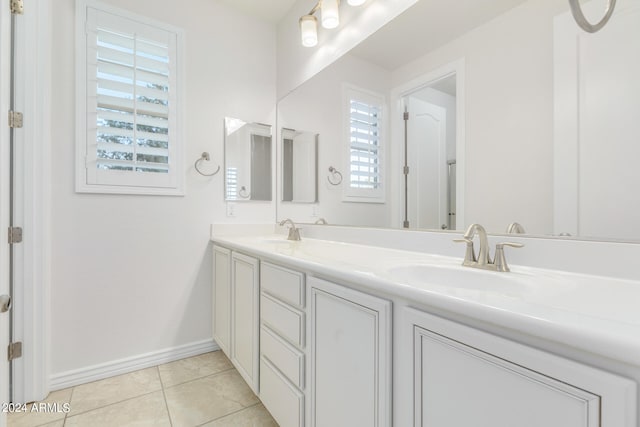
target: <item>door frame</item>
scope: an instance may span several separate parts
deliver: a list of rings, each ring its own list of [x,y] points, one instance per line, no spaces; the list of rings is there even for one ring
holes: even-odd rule
[[[390,184],[392,188],[399,190],[403,184],[404,178],[403,171],[404,145],[399,142],[404,140],[404,98],[412,93],[429,86],[438,81],[454,74],[456,75],[456,156],[457,166],[456,189],[456,227],[465,227],[464,215],[465,173],[466,124],[465,117],[466,108],[465,69],[465,59],[464,57],[434,69],[395,87],[391,92],[390,104],[391,108],[391,122],[392,140],[397,142],[390,145],[391,163]],[[391,225],[395,227],[402,225],[404,214],[404,191],[391,191],[392,206],[397,206],[391,213]]]
[[[11,17],[9,11],[9,0],[0,0],[0,163],[0,227],[2,239],[0,247],[0,294],[9,293],[9,246],[5,244],[9,225],[9,129],[5,114],[9,109],[9,97],[10,25]],[[5,357],[0,357],[0,403],[8,403],[9,395],[9,363]],[[9,313],[2,313],[0,317],[0,355],[7,354],[1,349],[6,349],[9,343]],[[0,410],[0,427],[6,426],[6,413]]]
[[[18,16],[16,30],[16,84],[15,109],[24,113],[24,126],[15,133],[15,158],[14,223],[24,228],[23,241],[14,247],[14,272],[15,276],[13,316],[14,341],[23,341],[23,356],[13,361],[13,401],[21,403],[45,399],[50,390],[50,305],[51,201],[51,94],[51,63],[52,7],[49,2],[26,2],[24,14]]]

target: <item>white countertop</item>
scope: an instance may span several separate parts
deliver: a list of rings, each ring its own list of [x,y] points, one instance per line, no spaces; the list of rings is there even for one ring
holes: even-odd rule
[[[412,302],[419,306],[427,305],[559,343],[636,366],[640,366],[640,281],[564,272],[512,265],[509,273],[485,271],[461,266],[462,258],[356,244],[305,238],[300,242],[288,242],[282,234],[243,236],[224,235],[211,237],[215,243],[322,277],[355,284],[362,288],[397,297]],[[411,269],[422,273],[417,280]]]

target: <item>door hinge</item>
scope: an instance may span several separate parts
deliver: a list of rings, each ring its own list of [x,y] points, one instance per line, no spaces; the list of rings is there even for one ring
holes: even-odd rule
[[[24,14],[24,7],[23,0],[11,0],[10,3],[10,10],[12,14],[20,15]]]
[[[403,118],[405,121],[409,120],[409,112],[405,111],[403,114]]]
[[[8,360],[11,361],[17,358],[23,357],[22,356],[22,342],[17,342],[9,344],[8,349]]]
[[[404,166],[403,169],[403,174],[405,175],[409,175],[410,169],[409,171],[409,166]]]
[[[9,127],[12,128],[22,128],[23,126],[23,114],[20,112],[13,111],[9,111]]]
[[[21,227],[9,227],[8,239],[8,243],[11,244],[21,243],[23,239],[23,231]]]

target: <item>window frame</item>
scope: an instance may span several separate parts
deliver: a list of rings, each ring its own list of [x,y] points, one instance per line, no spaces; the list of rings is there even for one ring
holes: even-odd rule
[[[76,0],[76,54],[76,169],[75,192],[82,193],[152,195],[181,196],[185,194],[185,177],[184,156],[185,148],[184,117],[185,69],[184,64],[185,54],[184,31],[174,26],[132,13],[127,10],[110,6],[95,0]],[[169,118],[170,122],[169,136],[169,172],[165,174],[154,174],[150,172],[141,172],[110,170],[101,171],[97,174],[91,174],[90,166],[97,167],[90,161],[97,154],[91,152],[96,143],[89,138],[90,125],[88,120],[90,91],[88,85],[90,78],[87,50],[90,42],[88,27],[88,9],[94,9],[99,12],[114,15],[116,19],[123,19],[123,26],[133,23],[170,33],[171,38],[175,38],[175,46],[174,57],[170,57],[170,67],[175,73],[175,78],[171,78],[173,84],[170,88]],[[107,182],[100,182],[98,176],[107,177]]]
[[[343,106],[343,135],[345,159],[343,167],[344,182],[342,200],[346,202],[373,203],[377,203],[381,204],[386,202],[386,189],[387,185],[385,176],[386,168],[387,134],[387,124],[388,110],[385,95],[358,87],[352,84],[344,83],[342,88]],[[351,187],[351,100],[353,99],[371,105],[379,105],[381,117],[379,121],[380,130],[379,135],[380,142],[378,148],[378,157],[380,185],[375,189],[371,189],[355,188]]]

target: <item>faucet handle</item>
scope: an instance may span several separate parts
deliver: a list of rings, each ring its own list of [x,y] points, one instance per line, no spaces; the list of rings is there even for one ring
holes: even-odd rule
[[[453,239],[453,242],[460,243],[466,243],[466,248],[465,257],[462,265],[470,265],[473,263],[477,262],[477,260],[472,239],[463,238],[461,239]]]
[[[504,246],[507,246],[515,248],[521,248],[525,245],[521,243],[509,242],[504,242],[496,244],[495,259],[494,263],[497,271],[504,272],[509,272],[510,270],[507,263],[504,253]]]
[[[517,248],[521,248],[525,246],[525,245],[521,243],[509,242],[504,242],[496,244],[496,250],[503,249],[505,245],[506,246]]]

